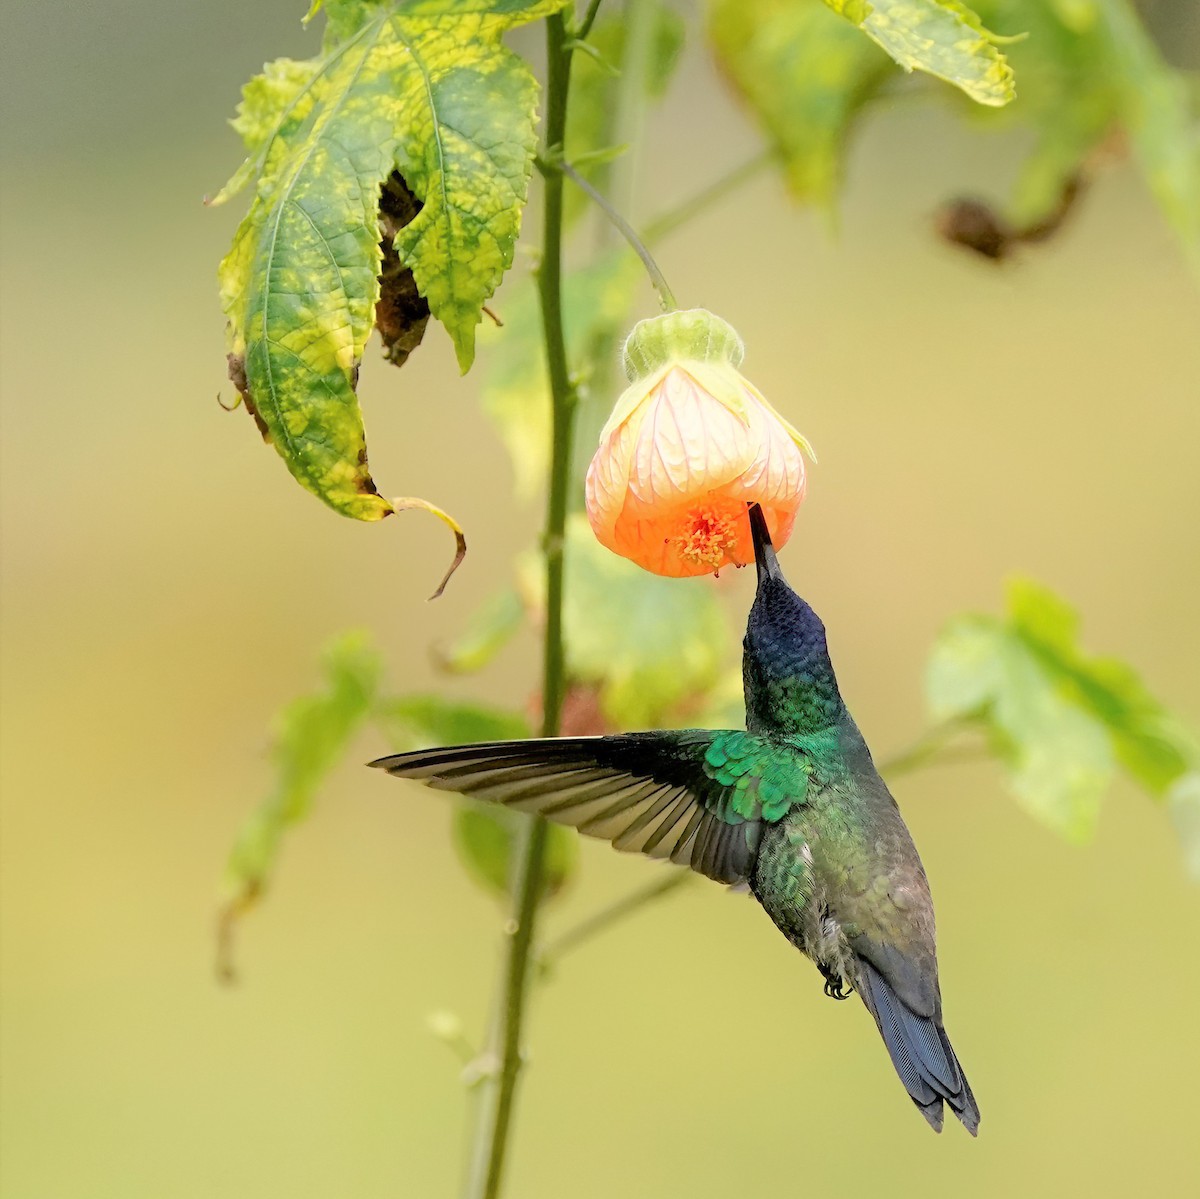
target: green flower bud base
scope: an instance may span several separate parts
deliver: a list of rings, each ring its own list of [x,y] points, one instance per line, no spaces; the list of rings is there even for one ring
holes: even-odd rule
[[[624,345],[623,362],[626,375],[631,383],[651,375],[672,363],[683,361],[699,361],[709,363],[726,363],[737,369],[744,357],[744,345],[736,331],[725,321],[703,308],[672,312],[644,320],[635,325]]]

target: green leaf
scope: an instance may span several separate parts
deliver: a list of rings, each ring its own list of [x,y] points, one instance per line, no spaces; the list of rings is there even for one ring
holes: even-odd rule
[[[957,0],[838,0],[824,0],[829,7],[861,29],[907,71],[922,70],[956,86],[977,103],[988,106],[1002,106],[1014,99],[1013,72],[1002,53],[997,49],[995,36],[985,29],[978,15]]]
[[[442,668],[453,673],[471,673],[481,669],[490,662],[503,646],[509,642],[525,622],[525,607],[517,591],[510,587],[496,593],[483,603],[469,618],[466,626],[452,642],[435,648],[435,659]]]
[[[345,633],[329,645],[321,657],[325,684],[320,691],[293,701],[276,718],[272,755],[277,775],[274,788],[242,827],[228,861],[222,887],[222,973],[229,974],[230,939],[235,921],[263,895],[278,855],[284,832],[307,816],[318,788],[346,751],[349,742],[370,715],[376,695],[381,667],[379,655],[365,633]]]
[[[592,155],[601,148],[610,147],[616,133],[614,125],[621,73],[625,68],[627,16],[602,15],[590,32],[587,43],[592,53],[577,53],[572,60],[571,96],[567,114],[565,149],[567,159],[587,178],[595,183],[604,173],[602,168],[617,155],[614,151],[603,162]],[[681,18],[664,4],[651,0],[655,10],[644,80],[644,98],[657,102],[665,95],[683,48],[685,32]],[[590,202],[580,189],[568,184],[565,194],[565,212],[571,221],[587,210]]]
[[[1200,125],[1187,78],[1167,66],[1128,0],[1099,0],[1103,34],[1120,83],[1121,121],[1133,140],[1135,153],[1152,192],[1195,265],[1200,267]]]
[[[1053,675],[1064,695],[1109,729],[1118,758],[1133,777],[1158,797],[1194,762],[1200,761],[1200,749],[1192,736],[1154,698],[1131,668],[1113,658],[1087,658],[1077,647],[1078,617],[1061,599],[1033,581],[1017,579],[1009,587],[1009,609],[1014,627],[1036,654],[1043,667]]]
[[[1162,799],[1173,783],[1200,763],[1198,744],[1150,694],[1131,668],[1114,659],[1087,657],[1078,646],[1078,615],[1061,598],[1035,582],[1017,579],[1009,587],[1007,620],[975,614],[956,618],[940,635],[928,665],[926,688],[931,711],[937,720],[963,719],[980,725],[1010,768],[1012,788],[1023,805],[1043,822],[1075,840],[1085,839],[1094,830],[1102,797],[1119,764],[1150,793]]]
[[[797,199],[829,205],[840,187],[848,140],[859,113],[896,69],[887,55],[817,0],[716,0],[710,10],[709,33],[724,72],[752,108],[784,163],[788,185]]]
[[[510,895],[512,866],[522,824],[529,818],[509,809],[464,799],[455,810],[453,826],[455,844],[470,874],[487,889],[501,896]],[[578,834],[572,829],[550,823],[547,828],[547,843],[543,866],[543,892],[548,899],[559,893],[576,871],[578,864]]]
[[[550,458],[550,397],[542,344],[541,316],[535,287],[528,278],[506,293],[503,327],[487,333],[488,367],[482,394],[483,409],[496,426],[512,460],[517,494],[526,501],[536,495],[548,477]],[[633,291],[644,276],[639,261],[623,247],[586,268],[571,273],[564,279],[562,302],[566,342],[571,364],[579,366],[594,362],[594,348],[616,337],[625,325]]]
[[[369,520],[386,516],[392,508],[376,491],[366,464],[365,438],[355,389],[359,364],[380,296],[380,189],[395,171],[422,206],[413,219],[394,234],[394,250],[433,314],[448,329],[464,372],[471,364],[482,307],[511,263],[532,165],[536,84],[527,66],[499,42],[504,31],[561,9],[565,0],[412,0],[402,5],[343,1],[326,5],[329,21],[325,54],[307,64],[275,64],[247,87],[239,119],[252,158],[233,182],[258,174],[255,198],[220,269],[222,305],[229,319],[231,361],[249,407],[297,480],[343,514]],[[265,133],[271,111],[277,112],[273,132]]]
[[[963,617],[951,624],[937,642],[927,672],[927,691],[933,716],[938,720],[966,718],[980,722],[991,735],[995,750],[1010,767],[1012,788],[1023,806],[1044,823],[1072,839],[1081,841],[1093,833],[1102,795],[1111,780],[1115,767],[1110,743],[1099,728],[1063,698],[1018,637],[987,617]]]
[[[509,894],[510,876],[515,836],[514,822],[510,818],[513,814],[506,809],[489,809],[486,805],[468,800],[460,803],[456,808],[453,821],[453,836],[455,845],[464,864],[473,878],[485,888],[503,896]]]
[[[379,706],[380,719],[390,739],[398,749],[524,738],[531,734],[527,721],[521,716],[495,708],[446,700],[436,696],[419,696],[387,701]],[[502,895],[508,895],[513,855],[525,817],[516,811],[464,799],[456,807],[452,825],[455,845],[470,875],[483,886]],[[544,868],[544,883],[548,897],[561,890],[573,872],[578,858],[578,836],[573,830],[555,825],[549,827]]]
[[[566,637],[568,673],[573,681],[597,685],[604,717],[615,727],[625,729],[668,727],[692,720],[703,706],[711,689],[720,681],[729,643],[729,631],[711,579],[667,579],[650,574],[606,550],[596,541],[583,515],[571,516],[567,530],[564,624]],[[544,609],[541,559],[526,559],[522,573],[524,591],[536,613]]]

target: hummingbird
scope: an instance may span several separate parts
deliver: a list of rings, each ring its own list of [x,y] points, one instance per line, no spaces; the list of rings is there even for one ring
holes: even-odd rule
[[[824,978],[825,995],[841,1000],[857,993],[876,1023],[894,1067],[913,1102],[936,1132],[942,1129],[945,1104],[974,1136],[980,1120],[979,1107],[944,1029],[936,955],[934,914],[928,880],[907,826],[839,692],[821,619],[785,580],[760,507],[752,503],[749,513],[758,582],[744,640],[745,730],[696,729],[505,741],[429,749],[387,757],[370,764],[394,775],[546,817],[626,850],[685,866],[716,881],[747,888],[790,943],[811,959]]]

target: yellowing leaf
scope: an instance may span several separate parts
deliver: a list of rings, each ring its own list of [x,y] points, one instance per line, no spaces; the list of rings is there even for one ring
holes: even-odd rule
[[[824,0],[828,6],[861,29],[907,71],[921,70],[955,85],[975,101],[986,106],[1001,106],[1014,99],[1013,73],[1003,54],[997,49],[995,36],[987,31],[977,15],[958,0],[848,0]]]
[[[276,63],[248,86],[238,120],[252,158],[233,181],[258,173],[256,196],[220,269],[222,303],[229,320],[231,361],[244,373],[246,400],[296,479],[340,512],[361,519],[378,519],[392,511],[371,480],[355,383],[380,294],[380,190],[396,171],[422,207],[394,236],[394,250],[433,314],[450,332],[462,370],[470,367],[481,309],[511,263],[532,164],[536,84],[527,66],[499,42],[505,30],[561,9],[565,0],[410,0],[402,5],[341,0],[326,5],[330,23],[325,53],[308,64]],[[265,132],[271,110],[277,111],[273,132]]]
[[[261,164],[261,157],[285,121],[294,126],[307,117],[311,109],[312,96],[309,87],[317,71],[318,63],[314,61],[297,61],[284,58],[265,65],[263,73],[245,85],[235,118],[230,123],[242,138],[249,155],[238,171],[210,202],[214,205],[222,203],[241,190],[253,179]]]

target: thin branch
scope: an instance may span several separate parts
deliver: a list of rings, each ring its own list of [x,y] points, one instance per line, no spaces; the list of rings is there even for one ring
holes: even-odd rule
[[[630,893],[586,918],[549,943],[538,957],[539,972],[549,973],[561,958],[652,903],[691,883],[697,876],[685,869],[673,869],[668,875]]]
[[[582,41],[587,38],[597,17],[602,0],[591,0],[580,24],[570,31],[573,40]]]
[[[952,744],[969,727],[959,720],[953,720],[936,726],[924,733],[913,745],[881,763],[877,769],[886,778],[893,778],[933,766],[958,764],[982,760],[988,756],[987,747],[977,744]]]
[[[620,71],[613,64],[609,62],[595,46],[581,39],[572,39],[565,43],[565,48],[573,52],[578,51],[588,55],[604,73],[615,79],[620,77]]]
[[[675,297],[661,270],[638,234],[619,212],[610,204],[606,198],[567,162],[557,163],[557,170],[570,179],[602,210],[608,219],[632,248],[642,262],[659,297],[663,311],[673,311],[677,306]],[[547,171],[555,169],[551,165]]]

